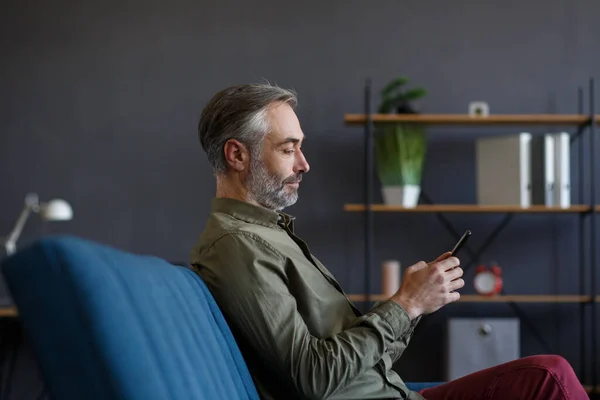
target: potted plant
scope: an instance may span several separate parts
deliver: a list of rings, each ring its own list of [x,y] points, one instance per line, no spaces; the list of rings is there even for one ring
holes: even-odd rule
[[[375,132],[375,155],[378,175],[382,185],[382,195],[386,204],[401,205],[408,208],[415,207],[418,203],[421,187],[421,179],[427,146],[425,129],[422,124],[412,123],[399,123],[393,122],[379,125]],[[415,88],[404,91],[404,86],[408,83],[408,79],[404,77],[399,77],[388,83],[381,91],[381,102],[377,112],[384,114],[394,113],[401,114],[417,114],[412,102],[425,96],[427,92],[422,88]]]

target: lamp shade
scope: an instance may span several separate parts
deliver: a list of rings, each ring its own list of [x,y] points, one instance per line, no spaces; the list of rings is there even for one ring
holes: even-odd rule
[[[69,220],[73,218],[73,212],[71,207],[69,203],[64,200],[60,199],[54,199],[47,203],[40,205],[40,214],[45,220],[54,221],[60,221]]]

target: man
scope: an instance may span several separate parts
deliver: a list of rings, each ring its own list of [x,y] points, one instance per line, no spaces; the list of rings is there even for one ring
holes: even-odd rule
[[[299,185],[310,168],[302,150],[304,136],[295,112],[297,101],[295,93],[269,84],[249,84],[227,88],[216,94],[202,111],[198,129],[201,143],[215,172],[217,188],[210,215],[205,228],[191,254],[191,263],[206,282],[225,316],[240,347],[261,397],[265,399],[450,399],[483,398],[508,400],[512,398],[545,399],[583,399],[587,397],[567,362],[557,356],[536,356],[500,366],[418,393],[409,390],[392,368],[393,363],[400,359],[421,317],[459,299],[458,291],[464,284],[458,259],[446,253],[429,263],[421,262],[407,268],[398,292],[363,315],[352,305],[335,279],[294,232],[294,218],[281,211],[297,202]]]

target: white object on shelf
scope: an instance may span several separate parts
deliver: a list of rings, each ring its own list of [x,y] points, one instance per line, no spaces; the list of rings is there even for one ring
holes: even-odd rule
[[[570,170],[570,136],[568,132],[552,133],[555,143],[555,172],[556,176],[555,195],[554,201],[556,205],[563,208],[567,208],[571,206],[571,193]]]
[[[481,116],[489,116],[489,106],[486,102],[480,101],[475,101],[470,103],[469,104],[469,115],[474,117]]]

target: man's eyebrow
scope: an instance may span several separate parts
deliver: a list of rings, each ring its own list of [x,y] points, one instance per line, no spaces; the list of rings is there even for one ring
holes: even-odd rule
[[[294,137],[287,137],[278,143],[278,146],[283,145],[288,143],[292,143],[296,144],[300,142],[301,140],[301,139]],[[305,140],[305,136],[302,140],[302,141]]]

